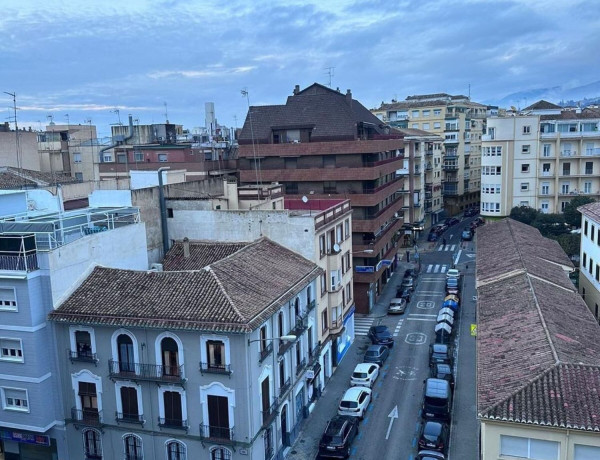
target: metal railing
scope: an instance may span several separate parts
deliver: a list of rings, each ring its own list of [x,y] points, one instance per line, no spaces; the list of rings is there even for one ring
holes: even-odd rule
[[[72,408],[71,411],[72,420],[78,423],[90,426],[99,426],[103,424],[103,412],[98,410],[90,409],[82,409]]]
[[[312,299],[307,305],[307,311],[312,311],[316,306],[316,299]]]
[[[39,269],[37,257],[37,254],[19,255],[8,255],[0,255],[0,270],[17,271],[24,271],[28,272],[33,271]]]
[[[283,398],[284,394],[290,389],[291,385],[291,379],[292,378],[288,377],[280,388],[279,395],[280,399]]]
[[[275,417],[277,415],[278,399],[275,399],[271,404],[269,407],[262,411],[262,414],[263,426],[268,426]]]
[[[144,419],[142,414],[131,414],[119,412],[115,412],[116,421],[119,423],[129,423],[144,424]]]
[[[272,340],[271,342],[267,344],[261,350],[259,354],[259,362],[263,361],[272,353],[273,349],[273,345]]]
[[[229,427],[213,426],[202,424],[200,424],[199,427],[200,438],[208,440],[233,441],[234,437],[234,427]]]
[[[183,365],[166,365],[139,363],[123,362],[112,360],[109,360],[109,377],[114,378],[141,380],[161,382],[182,383],[185,381],[183,374]]]
[[[296,376],[299,376],[305,368],[306,366],[306,358],[304,358],[297,364],[296,371]]]
[[[217,364],[210,362],[199,362],[200,370],[201,374],[208,373],[218,374],[231,375],[231,364]]]
[[[77,361],[80,362],[97,363],[98,361],[97,354],[90,351],[77,351],[67,350],[68,356],[71,362]]]
[[[188,429],[188,420],[178,419],[172,418],[158,417],[158,425],[163,428],[168,428],[186,430]]]

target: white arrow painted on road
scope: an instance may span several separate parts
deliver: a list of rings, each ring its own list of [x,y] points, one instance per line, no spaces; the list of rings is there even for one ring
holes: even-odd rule
[[[476,257],[476,254],[466,254],[467,257],[472,258]]]
[[[398,418],[398,409],[396,405],[387,417],[390,417],[390,421],[386,436],[386,441],[389,437],[393,422],[395,418]]]

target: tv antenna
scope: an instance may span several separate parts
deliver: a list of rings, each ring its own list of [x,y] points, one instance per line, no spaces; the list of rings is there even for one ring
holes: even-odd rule
[[[118,123],[116,123],[120,126],[122,126],[122,123],[120,117],[120,110],[117,108],[113,109],[115,110],[111,110],[111,113],[115,113],[116,114],[118,118]]]
[[[17,166],[20,171],[22,169],[21,162],[21,156],[19,139],[19,135],[17,117],[16,93],[4,92],[6,94],[12,97],[13,101],[13,110],[14,116],[12,117],[15,125],[15,141]]]
[[[167,103],[166,100],[163,104],[165,108],[165,111],[164,114],[167,125],[169,123],[168,116],[168,112]]]
[[[334,75],[335,67],[328,67],[324,69],[327,71],[328,79],[328,87],[331,88],[332,82],[332,78]]]

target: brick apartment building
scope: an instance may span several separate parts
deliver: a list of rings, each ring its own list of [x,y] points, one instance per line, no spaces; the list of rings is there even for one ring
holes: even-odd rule
[[[298,85],[284,105],[254,106],[250,108],[239,138],[239,165],[241,182],[248,184],[279,182],[285,185],[286,198],[307,198],[309,204],[322,199],[349,198],[353,209],[352,256],[354,271],[354,291],[357,311],[365,313],[371,309],[397,262],[397,238],[403,224],[403,176],[397,172],[403,168],[404,152],[403,135],[389,128],[359,102],[353,99],[350,89],[344,94],[316,83],[301,91]],[[330,244],[331,251],[336,251],[337,244]]]

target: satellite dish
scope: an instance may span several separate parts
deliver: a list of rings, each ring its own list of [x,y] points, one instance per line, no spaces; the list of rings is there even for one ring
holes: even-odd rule
[[[308,202],[308,198],[306,196],[302,196],[302,198],[301,198],[303,203],[307,203]]]
[[[339,244],[336,243],[333,245],[333,249],[336,253],[340,251],[340,247]]]

